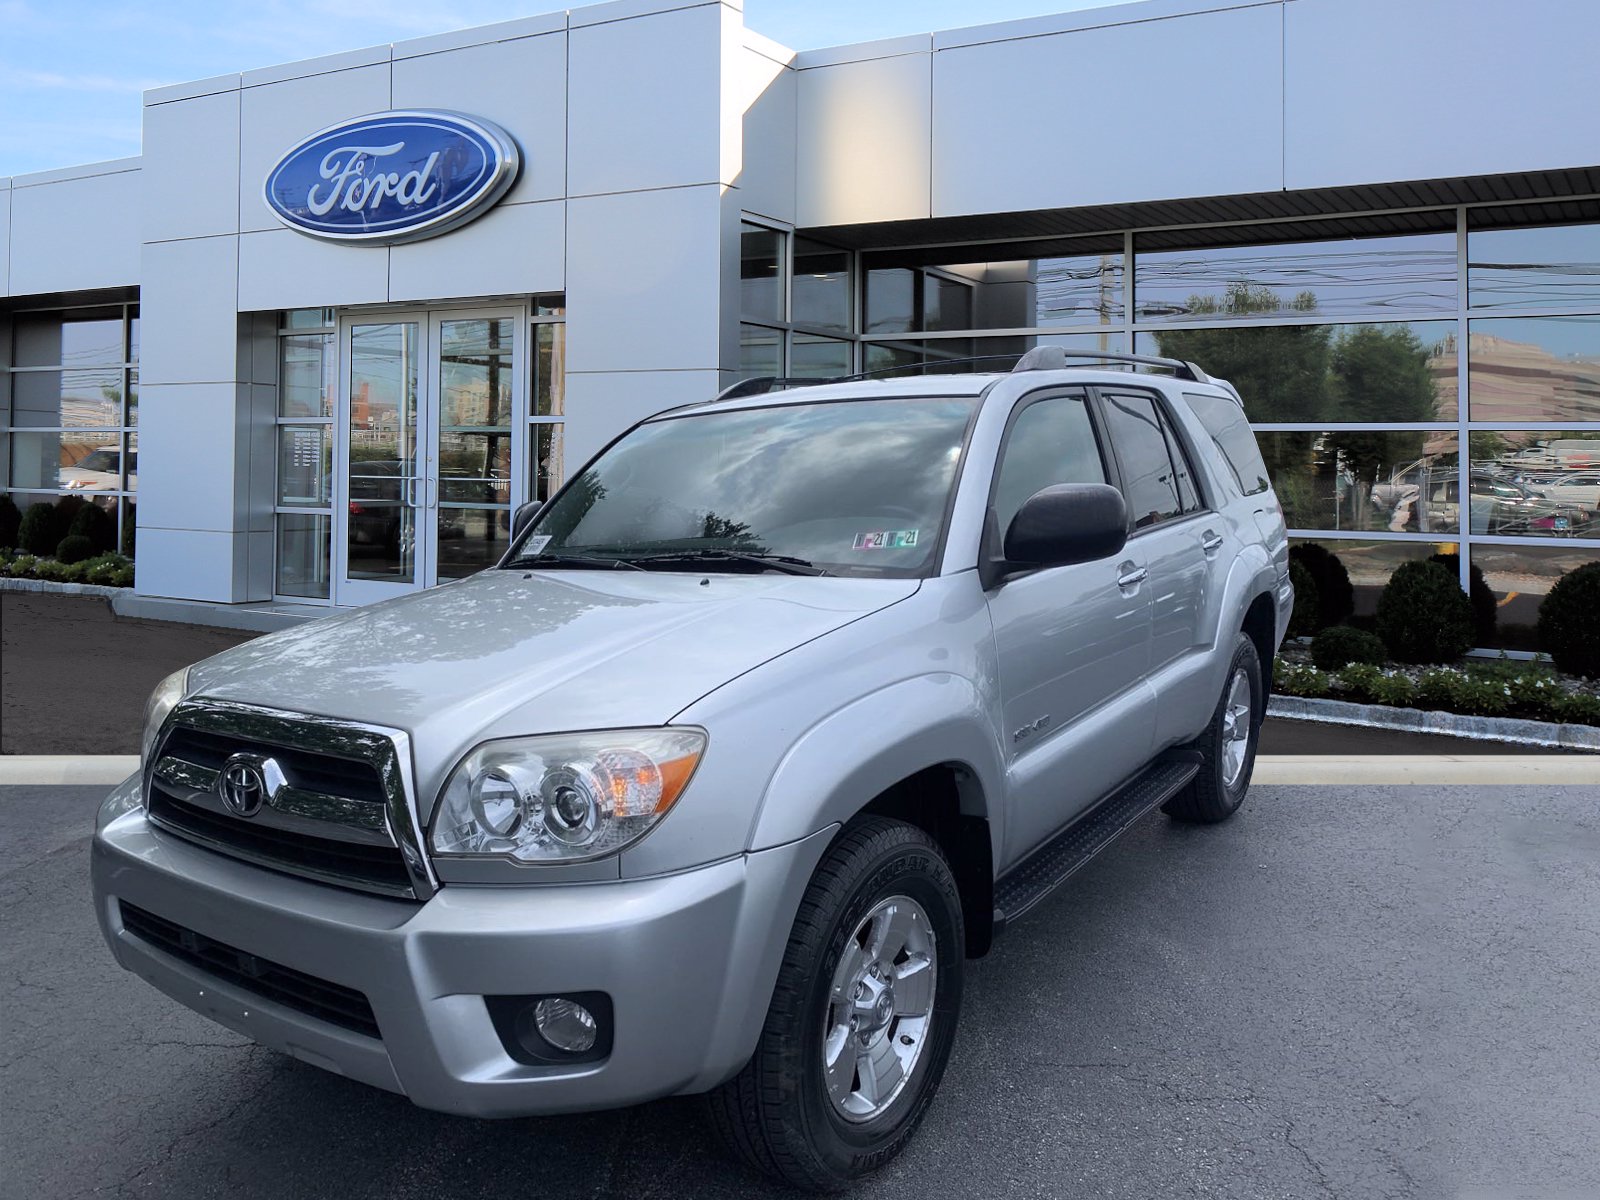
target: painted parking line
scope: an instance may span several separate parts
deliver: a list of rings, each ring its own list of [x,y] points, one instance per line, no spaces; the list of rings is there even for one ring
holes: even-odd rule
[[[67,785],[71,786],[102,785],[109,786],[120,782],[139,768],[138,755],[0,755],[0,786],[14,786]]]

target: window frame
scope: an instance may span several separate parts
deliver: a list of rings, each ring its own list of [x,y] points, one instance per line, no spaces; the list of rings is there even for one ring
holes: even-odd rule
[[[1005,530],[1000,528],[995,507],[1001,475],[1016,425],[1027,410],[1037,404],[1064,398],[1079,398],[1083,402],[1107,485],[1121,489],[1119,465],[1107,449],[1108,444],[1103,425],[1103,416],[1094,402],[1093,389],[1085,383],[1049,386],[1026,393],[1015,402],[1008,414],[991,467],[979,553],[979,562],[1003,557]],[[1048,567],[1040,570],[1053,570],[1058,568]]]
[[[1149,399],[1153,404],[1169,464],[1174,474],[1173,491],[1179,507],[1173,515],[1143,526],[1138,525],[1128,493],[1122,453],[1108,416],[1102,415],[1111,452],[1118,465],[1118,487],[1128,505],[1129,539],[1161,529],[1168,528],[1215,512],[1210,496],[1194,466],[1193,456],[1173,418],[1161,389],[1127,385],[1101,385],[1092,387],[1096,403],[1104,408],[1109,396],[1124,394]],[[1185,510],[1176,479],[1178,467],[1172,456],[1175,440],[1196,494],[1197,507]]]

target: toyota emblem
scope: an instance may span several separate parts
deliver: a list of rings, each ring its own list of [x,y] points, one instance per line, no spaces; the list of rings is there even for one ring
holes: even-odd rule
[[[268,786],[261,767],[253,756],[236,754],[227,761],[222,770],[218,786],[224,804],[235,815],[246,818],[254,816],[259,811],[268,797]]]

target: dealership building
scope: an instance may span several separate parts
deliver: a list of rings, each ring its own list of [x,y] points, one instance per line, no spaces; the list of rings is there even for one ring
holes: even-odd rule
[[[1477,568],[1502,602],[1493,645],[1531,650],[1537,600],[1565,570],[1600,557],[1600,150],[1590,117],[1600,6],[1581,0],[1163,0],[796,53],[746,28],[739,2],[620,1],[160,88],[143,96],[143,156],[0,180],[0,488],[22,506],[74,493],[106,507],[136,559],[135,599],[151,613],[310,613],[435,585],[496,561],[516,505],[543,497],[630,422],[752,376],[829,377],[885,369],[992,368],[1035,345],[1182,357],[1240,385],[1293,532],[1340,555],[1366,608],[1399,562],[1446,551],[1464,583]]]

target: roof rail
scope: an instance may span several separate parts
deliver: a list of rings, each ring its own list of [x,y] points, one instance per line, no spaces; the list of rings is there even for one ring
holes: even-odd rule
[[[757,376],[744,379],[729,386],[718,393],[713,402],[736,399],[766,394],[791,388],[835,382],[833,379],[772,376]]]
[[[1013,373],[1026,371],[1064,369],[1068,366],[1068,359],[1089,359],[1158,366],[1170,369],[1179,378],[1201,383],[1211,382],[1210,377],[1194,363],[1168,358],[1111,352],[1089,351],[1072,351],[1058,345],[1039,345],[1025,352],[1012,369]]]

